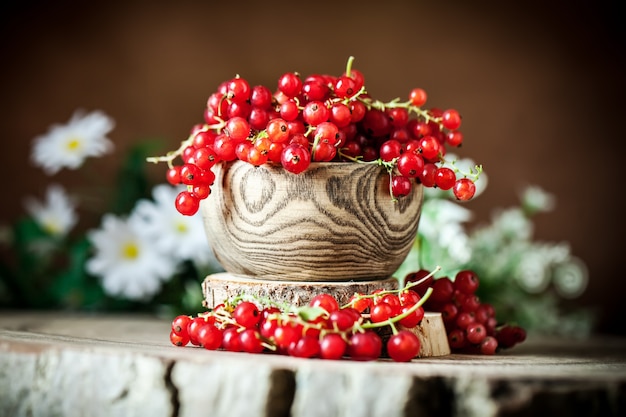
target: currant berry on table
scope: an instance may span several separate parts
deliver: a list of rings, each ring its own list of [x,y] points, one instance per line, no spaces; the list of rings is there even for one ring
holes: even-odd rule
[[[239,75],[220,83],[207,99],[203,120],[194,126],[179,148],[164,156],[147,158],[151,162],[166,162],[168,166],[165,177],[170,184],[187,186],[175,199],[175,208],[184,215],[194,215],[199,209],[201,201],[209,197],[215,178],[211,169],[217,163],[239,160],[255,165],[275,164],[296,175],[305,171],[312,162],[348,162],[377,164],[388,171],[390,194],[394,200],[409,194],[415,183],[450,191],[458,201],[469,201],[476,193],[475,182],[483,169],[479,166],[465,173],[445,162],[447,149],[460,147],[464,140],[461,130],[462,120],[460,112],[455,109],[426,108],[427,92],[419,86],[408,91],[405,101],[398,98],[387,102],[376,99],[366,90],[364,74],[352,66],[355,58],[349,57],[345,70],[339,75],[314,74],[304,77],[292,71],[280,75],[275,86],[253,85]]]

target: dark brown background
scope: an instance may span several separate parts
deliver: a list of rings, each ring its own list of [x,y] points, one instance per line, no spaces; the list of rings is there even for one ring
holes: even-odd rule
[[[2,222],[13,220],[23,213],[22,197],[29,194],[41,195],[51,179],[30,165],[28,158],[33,137],[46,132],[51,123],[66,122],[76,108],[101,109],[117,121],[111,137],[116,143],[116,155],[88,163],[106,182],[116,166],[116,159],[134,141],[148,138],[165,139],[163,151],[174,147],[201,118],[206,99],[219,83],[239,73],[253,83],[274,86],[279,75],[295,69],[305,75],[317,72],[340,74],[349,55],[356,56],[355,67],[365,73],[369,92],[381,99],[404,97],[412,87],[421,86],[429,92],[429,105],[456,108],[462,112],[466,143],[461,152],[483,164],[490,180],[487,193],[467,205],[476,212],[476,222],[485,221],[493,209],[517,203],[517,190],[526,183],[537,184],[558,196],[556,211],[537,218],[536,239],[570,242],[573,253],[587,262],[592,278],[587,292],[577,303],[601,308],[600,331],[624,333],[624,254],[623,168],[625,68],[623,17],[617,10],[617,2],[583,2],[579,1],[473,2],[382,1],[275,1],[249,2],[129,1],[125,2],[29,1],[3,1],[0,34],[0,73],[2,146],[0,170],[4,192],[0,212]],[[92,184],[70,170],[52,178],[76,186]],[[164,170],[161,165],[150,170],[158,181]]]

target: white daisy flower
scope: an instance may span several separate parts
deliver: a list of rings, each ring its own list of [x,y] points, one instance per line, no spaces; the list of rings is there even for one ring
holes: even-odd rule
[[[113,150],[113,144],[106,136],[114,127],[114,121],[99,110],[86,114],[80,111],[76,111],[69,122],[64,125],[52,125],[47,134],[35,137],[31,157],[33,163],[41,168],[49,175],[55,174],[63,168],[75,169],[79,168],[87,157],[96,157]]]
[[[95,248],[95,255],[87,261],[86,268],[89,273],[100,276],[104,290],[110,295],[135,300],[147,300],[156,294],[161,288],[162,283],[170,279],[176,270],[176,262],[169,256],[159,251],[156,245],[141,232],[144,223],[136,216],[131,216],[125,219],[107,213],[103,219],[101,229],[90,231],[87,236]]]
[[[68,196],[64,188],[59,185],[53,184],[48,187],[46,194],[46,200],[41,202],[31,197],[25,199],[24,204],[27,211],[41,227],[44,230],[52,236],[61,237],[65,236],[76,224],[78,220],[74,202]]]
[[[553,280],[555,288],[560,295],[565,298],[575,298],[581,295],[585,290],[587,286],[589,278],[588,270],[586,265],[583,261],[576,257],[570,257],[567,262],[564,262],[555,266]]]
[[[220,265],[214,256],[211,248],[207,241],[202,218],[199,213],[193,216],[184,216],[177,211],[173,202],[181,189],[167,184],[161,184],[154,187],[152,193],[154,201],[148,200],[141,200],[135,205],[134,213],[142,224],[141,228],[143,233],[148,236],[161,252],[170,254],[178,261],[190,260],[197,266],[205,267],[209,266],[213,269],[221,269]]]
[[[471,219],[471,212],[467,209],[458,204],[446,199],[429,199],[424,201],[418,229],[418,233],[431,243],[440,246],[448,255],[454,263],[461,264],[468,261],[471,255],[471,250],[468,237],[461,223],[466,222]]]
[[[533,225],[521,209],[514,207],[515,208],[503,209],[495,211],[492,217],[492,227],[497,230],[502,237],[506,239],[517,239],[525,241],[529,240],[533,233]]]
[[[529,213],[546,212],[553,210],[556,204],[554,195],[548,193],[538,186],[526,186],[521,193],[521,199],[522,205]]]
[[[550,265],[550,260],[539,250],[534,250],[531,248],[521,254],[521,258],[514,273],[514,277],[523,289],[530,293],[539,293],[544,291],[550,283],[549,269]]]

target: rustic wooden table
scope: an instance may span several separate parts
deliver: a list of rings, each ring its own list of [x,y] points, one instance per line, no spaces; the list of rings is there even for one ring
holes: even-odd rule
[[[492,356],[450,355],[441,357],[417,359],[410,363],[334,361],[294,358],[268,354],[256,355],[174,347],[168,342],[169,321],[149,317],[50,313],[0,312],[0,416],[169,416],[312,416],[386,416],[626,416],[626,339],[598,337],[582,341],[543,339],[530,339],[512,350]]]

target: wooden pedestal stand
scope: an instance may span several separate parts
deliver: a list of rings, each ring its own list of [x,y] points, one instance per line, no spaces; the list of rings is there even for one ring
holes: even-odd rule
[[[228,273],[219,273],[208,276],[204,281],[202,287],[206,307],[211,308],[227,299],[243,293],[295,305],[305,305],[317,294],[325,292],[334,295],[341,305],[346,304],[355,292],[370,293],[377,289],[397,289],[397,280],[393,278],[381,281],[324,282],[309,282],[259,280]],[[426,312],[421,324],[414,328],[409,329],[417,335],[421,342],[420,357],[444,356],[450,354],[450,350],[442,318],[440,313]],[[382,331],[381,335],[384,339],[390,333]]]

